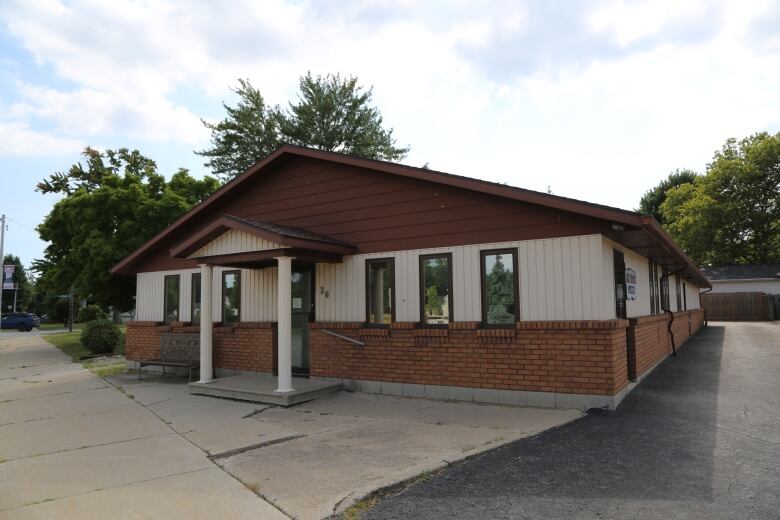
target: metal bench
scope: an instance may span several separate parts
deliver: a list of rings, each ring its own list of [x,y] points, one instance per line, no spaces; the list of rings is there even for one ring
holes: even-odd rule
[[[192,380],[192,371],[200,368],[200,355],[199,334],[195,333],[162,333],[160,339],[160,358],[143,360],[139,362],[139,379],[141,379],[142,372],[141,368],[144,366],[161,366],[163,370],[163,374],[167,375],[165,370],[166,366],[171,367],[183,367],[188,369],[188,376],[190,383]]]

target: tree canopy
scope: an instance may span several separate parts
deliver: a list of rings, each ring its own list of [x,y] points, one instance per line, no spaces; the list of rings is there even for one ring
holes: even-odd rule
[[[393,130],[384,128],[381,113],[372,103],[372,89],[365,89],[359,85],[357,77],[343,77],[339,74],[314,77],[309,73],[300,78],[299,98],[285,109],[275,106],[268,106],[260,92],[247,80],[239,80],[239,87],[234,90],[240,98],[235,108],[222,103],[228,115],[219,123],[203,123],[211,132],[211,148],[195,152],[209,159],[205,165],[223,180],[229,180],[268,155],[282,143],[287,143],[378,160],[398,161],[405,157],[410,148],[396,146]]]
[[[703,265],[756,264],[780,262],[780,133],[772,135],[762,131],[742,140],[729,139],[715,155],[704,176],[697,177],[693,183],[685,183],[668,190],[660,209],[667,231],[695,261]]]
[[[688,169],[679,169],[670,173],[669,176],[653,188],[647,191],[640,200],[638,211],[644,215],[651,216],[655,218],[659,223],[664,224],[664,218],[660,211],[660,207],[666,198],[666,194],[670,189],[675,188],[687,183],[693,183],[699,175],[695,172]]]
[[[218,188],[219,182],[213,176],[195,180],[185,169],[179,169],[168,182],[157,170],[157,164],[136,150],[120,149],[101,152],[88,147],[83,151],[84,163],[76,163],[66,172],[57,172],[38,184],[38,192],[64,194],[37,229],[42,240],[49,242],[42,259],[34,262],[33,267],[39,274],[39,283],[48,294],[67,293],[72,287],[77,295],[104,306],[112,306],[122,311],[132,309],[136,278],[109,274],[110,268],[154,235],[168,226],[185,212]]]

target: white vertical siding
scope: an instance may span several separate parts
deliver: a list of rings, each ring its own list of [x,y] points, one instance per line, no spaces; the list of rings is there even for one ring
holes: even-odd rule
[[[601,268],[600,234],[585,236],[473,245],[444,248],[423,249],[349,256],[340,264],[317,264],[316,319],[320,321],[365,321],[365,260],[375,258],[393,258],[395,262],[396,321],[419,321],[419,256],[423,254],[452,253],[453,289],[453,311],[455,321],[481,321],[480,250],[516,248],[518,253],[520,320],[589,319],[605,319],[603,308],[595,312],[592,303],[602,296],[593,294],[590,282],[592,278],[602,278],[603,274],[594,277],[593,267]]]
[[[137,278],[136,301],[136,319],[140,321],[164,321],[164,278],[168,275],[180,275],[180,285],[179,314],[182,321],[191,321],[191,305],[192,273],[199,273],[199,269],[138,273]],[[243,321],[276,321],[276,268],[268,268],[263,270],[241,269],[241,317]],[[213,294],[212,321],[221,321],[222,299],[222,272],[235,269],[216,267],[214,271],[212,290]]]
[[[701,289],[693,284],[686,281],[687,310],[689,310],[701,308],[700,303],[700,293]]]
[[[762,280],[740,280],[718,281],[712,281],[713,289],[712,293],[750,292],[764,292],[770,294],[780,294],[780,280],[773,280],[766,279]]]
[[[613,318],[615,313],[614,274],[614,267],[613,248],[624,253],[625,268],[632,268],[636,273],[636,301],[627,300],[627,317],[633,317],[651,315],[650,296],[650,276],[649,259],[602,236],[604,256],[604,271],[608,281],[605,291],[605,301]],[[671,285],[675,284],[672,279]]]
[[[164,277],[170,275],[180,275],[179,315],[182,321],[189,321],[191,312],[190,304],[191,286],[191,274],[199,272],[198,268],[197,269],[177,270],[140,273],[137,275],[136,302],[136,319],[140,321],[164,321]]]
[[[317,321],[365,321],[365,260],[373,258],[393,258],[395,263],[395,289],[396,321],[420,321],[419,256],[423,254],[452,253],[453,288],[453,312],[456,321],[481,321],[480,250],[516,248],[518,257],[519,301],[519,316],[521,321],[608,319],[615,317],[613,248],[623,251],[627,267],[633,268],[637,274],[637,299],[627,303],[628,317],[650,315],[648,259],[599,235],[580,236],[377,253],[344,257],[343,263],[315,265],[315,304]],[[163,281],[166,274],[181,274],[180,315],[184,321],[190,321],[191,276],[197,269],[166,271],[139,274],[137,292],[137,320],[163,320]],[[276,268],[258,270],[242,269],[241,314],[243,321],[276,321]],[[229,268],[215,268],[213,319],[220,322],[222,272]],[[699,308],[698,288],[687,282],[688,309]]]
[[[257,251],[282,248],[287,247],[241,231],[231,229],[210,242],[191,255],[190,258],[194,258],[235,253]]]

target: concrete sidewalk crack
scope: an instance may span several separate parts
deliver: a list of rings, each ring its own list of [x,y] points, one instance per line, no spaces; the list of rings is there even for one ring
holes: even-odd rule
[[[206,467],[193,470],[165,475],[134,481],[130,483],[124,483],[71,494],[48,498],[44,500],[29,503],[5,509],[0,509],[0,512],[3,512],[16,510],[33,505],[75,497],[112,489],[115,489],[158,480],[173,477],[190,474],[212,469],[211,467]]]
[[[20,460],[25,460],[40,457],[76,451],[98,447],[120,444],[140,440],[166,436],[171,434],[167,433],[165,434],[159,434],[144,436],[109,442],[71,448],[67,448],[50,452],[36,454],[19,457],[11,458],[8,459],[3,462],[4,463]]]
[[[292,435],[266,441],[248,446],[208,456],[212,460],[228,458],[248,451],[278,444],[305,437],[307,436],[303,434],[296,435]]]

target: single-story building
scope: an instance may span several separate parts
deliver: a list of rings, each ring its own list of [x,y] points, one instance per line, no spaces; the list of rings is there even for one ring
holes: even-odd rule
[[[780,264],[755,264],[751,265],[735,265],[700,268],[712,285],[712,293],[742,293],[759,292],[769,294],[780,294]]]
[[[304,381],[291,375],[338,383],[360,391],[478,401],[553,406],[616,407],[633,381],[643,376],[702,326],[699,289],[711,287],[706,277],[652,218],[620,209],[430,170],[286,145],[237,177],[114,267],[113,272],[137,276],[136,320],[127,326],[126,359],[137,362],[158,356],[161,334],[178,333],[200,334],[200,387],[213,379],[250,373],[278,374],[277,393],[289,392]]]
[[[754,264],[752,265],[734,265],[702,268],[701,270],[712,284],[712,291],[701,296],[701,304],[705,310],[706,320],[780,320],[780,264]]]

